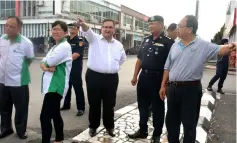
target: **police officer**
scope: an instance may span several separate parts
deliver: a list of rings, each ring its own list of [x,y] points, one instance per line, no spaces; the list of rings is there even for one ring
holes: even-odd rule
[[[218,88],[217,92],[221,94],[225,94],[224,93],[222,89],[224,82],[228,73],[229,59],[229,55],[224,55],[226,56],[219,56],[217,61],[216,68],[216,75],[211,79],[207,88],[209,91],[213,91],[212,87],[215,82],[219,79]],[[228,39],[222,39],[220,44],[223,45],[229,44],[228,43]]]
[[[77,116],[80,116],[84,114],[85,107],[84,90],[83,92],[82,81],[82,77],[83,59],[83,55],[85,46],[84,44],[85,38],[80,36],[78,38],[79,27],[74,24],[69,24],[70,35],[67,38],[68,41],[70,45],[71,43],[72,53],[72,57],[73,61],[72,66],[70,77],[69,86],[68,92],[65,98],[63,108],[62,106],[61,110],[66,110],[70,109],[71,103],[71,89],[73,85],[75,91],[76,97],[77,110],[78,110]]]
[[[153,122],[154,130],[152,139],[151,143],[158,143],[160,140],[160,135],[162,134],[162,130],[164,122],[164,102],[159,97],[159,92],[162,80],[163,72],[164,65],[170,49],[174,41],[164,35],[163,29],[164,25],[164,21],[163,17],[157,15],[148,19],[149,25],[149,29],[152,35],[145,38],[141,45],[139,53],[137,57],[138,58],[136,64],[133,78],[131,82],[134,87],[137,82],[137,77],[141,69],[138,81],[137,89],[137,93],[138,107],[140,114],[140,120],[139,124],[140,128],[136,133],[127,135],[131,138],[146,138],[148,135],[148,126],[147,126],[149,106],[151,105],[152,109],[153,117]]]

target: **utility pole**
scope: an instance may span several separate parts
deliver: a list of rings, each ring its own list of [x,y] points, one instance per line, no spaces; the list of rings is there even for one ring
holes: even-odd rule
[[[195,15],[198,20],[199,17],[199,0],[196,0],[196,8]]]

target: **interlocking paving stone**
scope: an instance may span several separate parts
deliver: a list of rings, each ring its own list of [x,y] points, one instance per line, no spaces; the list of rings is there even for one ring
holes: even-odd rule
[[[151,141],[153,131],[152,118],[150,117],[148,121],[148,137],[145,139],[136,139],[136,140],[128,138],[127,134],[130,134],[136,132],[139,128],[139,111],[137,108],[137,104],[133,104],[126,107],[115,112],[115,113],[119,114],[119,117],[115,119],[115,131],[114,129],[116,136],[114,137],[110,137],[107,133],[105,129],[99,129],[101,130],[96,136],[92,138],[89,138],[86,140],[92,143],[143,143],[147,143]],[[198,124],[197,129],[197,142],[201,143],[205,143],[207,135],[207,132],[210,125],[210,120],[212,116],[212,112],[214,107],[215,101],[215,94],[211,95],[204,91],[201,104],[200,115]],[[160,139],[161,143],[168,143],[167,138],[167,130],[164,123],[164,126],[162,130],[163,132]],[[81,138],[85,140],[88,136],[88,129],[82,133],[82,135],[79,135],[73,139],[77,140],[80,138],[80,141],[84,141]],[[183,135],[183,126],[181,123],[180,132],[180,140],[182,143]],[[165,99],[165,105],[167,108],[167,103]],[[87,136],[87,137],[82,138],[83,136]]]

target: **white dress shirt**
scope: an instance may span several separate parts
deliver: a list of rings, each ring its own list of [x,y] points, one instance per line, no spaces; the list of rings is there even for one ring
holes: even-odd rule
[[[101,73],[118,73],[119,70],[121,65],[123,64],[126,59],[126,55],[122,44],[120,42],[113,38],[112,39],[109,43],[103,36],[93,32],[90,28],[87,32],[82,31],[83,34],[86,38],[89,43],[88,60],[87,66],[92,70]]]

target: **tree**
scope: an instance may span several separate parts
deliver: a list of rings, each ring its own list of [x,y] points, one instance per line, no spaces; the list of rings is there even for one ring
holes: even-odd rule
[[[214,37],[211,41],[213,43],[220,44],[220,42],[223,37],[223,36],[225,29],[225,24],[221,27],[220,31],[216,33]]]

